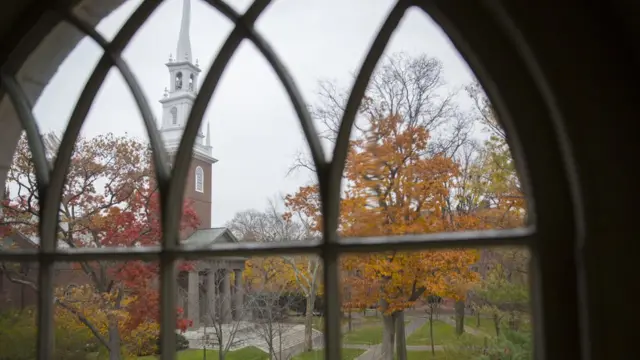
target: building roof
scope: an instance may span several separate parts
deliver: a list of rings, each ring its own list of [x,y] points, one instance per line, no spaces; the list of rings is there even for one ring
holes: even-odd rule
[[[183,244],[199,247],[207,247],[212,245],[216,243],[237,243],[238,240],[227,227],[216,227],[216,228],[204,229],[200,229],[196,231],[183,241]]]

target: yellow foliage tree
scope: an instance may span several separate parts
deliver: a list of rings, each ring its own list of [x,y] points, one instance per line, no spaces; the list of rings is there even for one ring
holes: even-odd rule
[[[383,117],[370,117],[362,136],[351,141],[349,154],[345,170],[346,185],[341,202],[340,232],[342,236],[357,237],[369,236],[419,234],[447,231],[452,227],[445,213],[451,193],[451,183],[459,171],[457,164],[449,158],[428,152],[429,133],[426,127],[417,122],[407,122],[401,115]],[[343,270],[350,275],[344,279],[350,285],[350,306],[362,306],[377,305],[384,315],[383,355],[392,353],[396,330],[403,332],[404,317],[403,310],[412,306],[423,295],[436,295],[444,297],[458,297],[462,295],[452,285],[475,281],[476,275],[470,268],[477,260],[477,251],[453,249],[440,251],[390,252],[349,255],[342,258]],[[319,228],[321,224],[321,216],[316,186],[302,187],[296,194],[287,197],[287,206],[293,211],[304,214],[313,220],[312,225]],[[472,228],[476,226],[475,222],[469,220],[465,227]],[[397,333],[398,339],[404,339],[403,333]]]
[[[136,304],[136,297],[124,294],[115,290],[109,293],[98,293],[89,285],[61,289],[57,289],[55,297],[56,305],[56,322],[60,322],[75,331],[80,331],[84,330],[95,337],[103,346],[107,353],[111,355],[108,347],[114,337],[120,340],[120,354],[125,358],[134,358],[138,356],[155,354],[159,351],[157,341],[160,329],[158,322],[148,320],[138,323],[132,329],[130,325],[131,315],[130,306]]]

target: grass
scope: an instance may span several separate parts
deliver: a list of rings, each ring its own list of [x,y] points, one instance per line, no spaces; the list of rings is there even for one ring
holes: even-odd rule
[[[315,351],[307,352],[299,354],[291,360],[319,360],[324,359],[324,350],[317,350]],[[364,353],[366,350],[356,349],[351,349],[343,348],[341,351],[342,357],[341,355],[341,360],[353,360]]]
[[[433,331],[434,345],[444,345],[458,340],[458,336],[456,335],[454,327],[442,321],[434,320],[433,323]],[[407,345],[431,345],[430,331],[429,322],[426,323],[407,338]],[[465,333],[461,336],[472,341],[482,343],[483,339],[469,334],[470,333]]]
[[[269,355],[257,348],[253,347],[247,347],[234,351],[228,352],[226,355],[225,360],[268,360]],[[189,349],[177,353],[176,360],[204,360],[203,350],[195,349]],[[218,360],[218,352],[213,350],[206,350],[206,356],[207,360]],[[160,356],[155,355],[151,356],[139,357],[138,360],[151,360],[158,359]]]
[[[470,315],[472,316],[466,315],[464,319],[465,326],[473,329],[481,331],[490,336],[495,336],[496,334],[494,324],[492,319],[488,317],[480,317],[480,327],[477,326],[477,320],[476,316]]]
[[[343,338],[343,342],[349,344],[362,344],[366,345],[377,344],[382,342],[383,327],[379,322],[375,325],[361,327],[358,329],[349,333],[345,334]],[[405,321],[406,326],[410,321]]]
[[[465,316],[464,320],[465,326],[474,329],[481,331],[490,336],[495,337],[496,333],[494,323],[492,318],[486,317],[481,316],[480,321],[480,325],[481,326],[477,327],[477,317],[473,316]],[[520,331],[531,331],[531,323],[530,318],[527,314],[521,315]],[[506,319],[502,319],[501,328],[507,327]]]
[[[407,354],[407,360],[442,360],[446,359],[446,357],[444,353],[440,351],[436,351],[434,357],[431,352],[432,351],[408,351]]]

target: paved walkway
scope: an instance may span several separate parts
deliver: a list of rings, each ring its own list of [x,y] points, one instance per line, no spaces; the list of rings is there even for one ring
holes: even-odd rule
[[[354,360],[377,360],[381,354],[382,345],[380,344],[370,346],[364,345],[364,347],[359,347],[362,345],[355,345],[356,347],[352,347],[353,345],[342,344],[344,348],[355,348],[368,350]],[[424,317],[419,317],[413,319],[405,328],[405,338],[408,338],[411,334],[424,325],[428,320]],[[420,349],[413,349],[413,346],[407,346],[407,350],[418,350]],[[423,348],[420,346],[415,346],[417,348]]]
[[[379,345],[350,344],[343,344],[342,346],[343,348],[352,349],[369,350]],[[431,351],[431,346],[429,345],[407,345],[407,351]],[[445,350],[443,349],[445,348],[441,345],[434,345],[435,351]]]
[[[477,330],[470,326],[465,325],[464,328],[464,332],[468,332],[470,334],[475,336],[484,337],[489,336],[483,331]],[[440,318],[440,320],[454,327],[455,329],[456,324],[455,322],[455,318],[454,318],[450,316],[445,316]]]

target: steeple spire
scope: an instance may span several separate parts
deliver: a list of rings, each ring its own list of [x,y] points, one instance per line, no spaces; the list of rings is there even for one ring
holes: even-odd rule
[[[177,50],[176,59],[177,62],[181,62],[185,61],[191,63],[192,56],[189,32],[190,24],[190,0],[183,0],[183,9]]]

